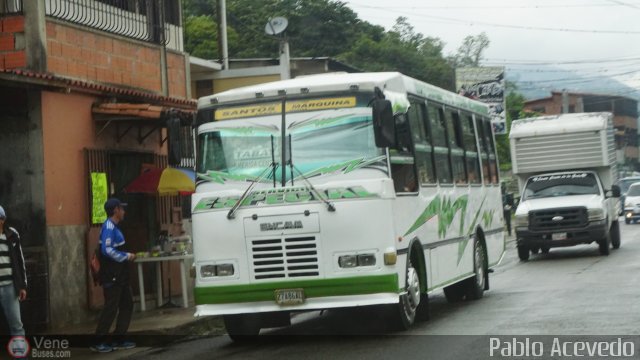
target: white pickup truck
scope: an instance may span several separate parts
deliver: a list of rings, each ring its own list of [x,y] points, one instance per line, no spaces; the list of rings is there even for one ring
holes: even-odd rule
[[[516,120],[512,123],[510,138],[513,172],[517,176],[522,196],[515,214],[515,229],[519,259],[528,260],[530,253],[547,252],[553,247],[569,246],[597,242],[601,255],[608,255],[611,247],[620,248],[620,236],[618,219],[620,188],[616,185],[617,175],[613,137],[612,117],[611,113],[573,113],[553,116],[548,116]]]

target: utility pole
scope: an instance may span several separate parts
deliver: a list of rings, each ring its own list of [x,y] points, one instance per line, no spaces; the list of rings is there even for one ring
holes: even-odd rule
[[[218,10],[218,24],[219,28],[218,35],[218,44],[221,56],[221,60],[224,70],[229,70],[229,59],[228,52],[227,33],[226,10],[226,0],[217,0]]]

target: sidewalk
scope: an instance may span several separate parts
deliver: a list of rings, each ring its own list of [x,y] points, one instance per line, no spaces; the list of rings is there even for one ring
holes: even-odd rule
[[[95,353],[86,347],[81,348],[75,347],[70,348],[72,359],[117,359],[135,356],[135,354],[149,349],[149,342],[156,346],[194,336],[215,336],[225,334],[224,326],[220,317],[194,317],[195,307],[185,308],[152,309],[144,312],[135,311],[129,329],[129,334],[133,341],[143,339],[145,344],[129,350],[120,350],[101,354]],[[50,330],[40,335],[59,336],[86,336],[91,335],[95,332],[96,322],[75,325],[67,327]]]

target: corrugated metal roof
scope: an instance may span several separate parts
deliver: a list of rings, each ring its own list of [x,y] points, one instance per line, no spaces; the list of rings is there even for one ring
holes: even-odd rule
[[[170,105],[195,110],[197,102],[193,99],[189,99],[165,96],[152,92],[123,86],[109,85],[87,81],[74,79],[48,73],[43,73],[20,69],[0,69],[0,80],[5,79],[5,80],[21,82],[20,77],[27,82],[35,83],[45,86],[50,86],[66,88],[74,88],[91,92],[97,92],[104,95],[132,97],[162,105]]]

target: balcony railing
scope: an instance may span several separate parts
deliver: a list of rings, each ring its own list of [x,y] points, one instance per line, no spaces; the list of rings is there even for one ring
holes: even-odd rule
[[[0,0],[0,17],[8,15],[21,14],[23,10],[23,5],[22,0]]]
[[[45,7],[46,15],[59,20],[100,30],[138,40],[166,46],[172,49],[182,51],[182,30],[180,18],[179,0],[45,0]]]

